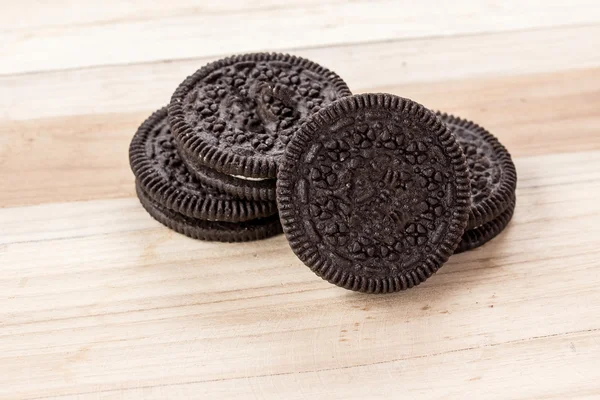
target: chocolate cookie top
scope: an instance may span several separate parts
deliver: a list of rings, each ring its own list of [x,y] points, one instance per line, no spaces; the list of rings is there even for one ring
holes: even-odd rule
[[[178,153],[167,120],[167,111],[166,107],[152,114],[139,128],[132,140],[129,153],[131,168],[141,187],[152,199],[166,207],[189,217],[213,220],[236,222],[273,215],[278,211],[275,202],[253,201],[240,200],[203,184],[189,173]]]
[[[488,222],[499,216],[510,204],[515,192],[517,179],[516,170],[510,154],[497,138],[480,126],[470,121],[446,114],[437,113],[438,115],[447,126],[451,129],[462,148],[467,160],[471,185],[472,206],[467,229],[472,229]]]
[[[281,233],[282,229],[277,215],[238,223],[202,220],[188,217],[184,215],[168,209],[155,201],[136,183],[136,189],[139,200],[148,213],[159,222],[177,232],[192,238],[197,239],[210,241],[233,242],[243,242],[264,239]]]
[[[178,143],[185,151],[185,157],[193,157],[189,162],[202,164],[223,173],[258,178],[275,178],[277,169],[277,163],[292,135],[308,116],[337,99],[351,94],[345,82],[335,73],[309,60],[285,54],[269,53],[258,53],[230,57],[208,64],[186,79],[173,94],[169,108],[169,120]]]
[[[398,291],[417,285],[431,275],[449,258],[460,241],[467,222],[470,205],[470,188],[465,158],[453,135],[431,111],[410,100],[387,94],[366,94],[344,98],[314,114],[296,133],[287,148],[278,173],[277,198],[283,228],[292,249],[302,261],[320,276],[330,282],[348,289],[373,293]]]

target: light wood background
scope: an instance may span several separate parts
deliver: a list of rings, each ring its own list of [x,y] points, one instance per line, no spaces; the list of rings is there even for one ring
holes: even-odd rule
[[[600,14],[599,0],[476,0],[452,1],[286,0],[242,1],[2,0],[0,20],[0,399],[133,399],[142,398],[283,399],[450,398],[571,399],[600,398]],[[517,208],[513,222],[501,236],[481,249],[454,257],[421,287],[394,295],[372,296],[349,292],[321,281],[293,255],[283,236],[248,244],[219,244],[190,240],[152,221],[136,200],[127,154],[130,137],[150,112],[166,104],[177,84],[206,62],[231,54],[259,50],[286,51],[313,59],[337,71],[355,92],[385,91],[412,98],[428,106],[475,120],[497,135],[513,154],[519,175]]]

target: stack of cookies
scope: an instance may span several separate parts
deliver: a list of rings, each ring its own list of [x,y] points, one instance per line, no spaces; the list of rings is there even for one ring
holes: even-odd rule
[[[478,247],[499,234],[511,219],[515,205],[516,170],[508,152],[488,131],[470,121],[431,111],[411,100],[388,94],[353,95],[339,75],[309,60],[289,55],[260,53],[230,57],[207,65],[188,77],[174,92],[169,106],[157,111],[140,126],[130,145],[130,163],[136,178],[137,193],[143,206],[155,219],[174,230],[197,239],[233,242],[262,239],[284,231],[293,251],[315,273],[330,282],[348,289],[372,293],[393,292],[417,285],[438,270],[452,254]]]
[[[262,239],[282,232],[275,203],[276,177],[278,162],[294,132],[311,114],[341,98],[350,95],[348,87],[336,74],[317,64],[302,58],[283,54],[249,54],[228,58],[206,65],[188,78],[176,89],[169,106],[157,111],[142,124],[133,138],[130,148],[130,163],[136,178],[137,192],[142,204],[154,218],[174,230],[197,239],[232,242]]]

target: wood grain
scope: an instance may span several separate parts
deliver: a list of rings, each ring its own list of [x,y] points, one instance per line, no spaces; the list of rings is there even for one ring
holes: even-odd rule
[[[347,292],[318,279],[294,257],[282,236],[257,243],[226,245],[194,241],[169,231],[148,217],[134,199],[70,203],[0,210],[0,219],[11,234],[0,237],[3,248],[0,291],[7,295],[0,317],[3,322],[1,366],[11,366],[0,374],[1,395],[16,393],[25,398],[41,396],[55,382],[63,382],[51,392],[56,395],[168,385],[192,385],[201,393],[215,393],[241,380],[279,388],[294,375],[308,384],[313,373],[356,373],[389,364],[390,371],[427,360],[440,364],[447,356],[471,364],[481,360],[483,354],[499,352],[500,358],[529,344],[562,346],[574,365],[582,360],[568,346],[583,346],[581,357],[600,351],[598,343],[587,339],[600,328],[600,303],[597,238],[600,231],[596,201],[583,194],[600,189],[600,151],[578,153],[578,165],[571,165],[572,153],[517,158],[520,176],[519,205],[511,226],[496,240],[481,249],[454,257],[438,274],[416,290],[389,296],[370,296]],[[491,354],[488,374],[474,367],[459,373],[467,380],[478,376],[493,380],[495,359]],[[39,386],[24,388],[18,383],[34,371]],[[110,362],[126,351],[126,374]],[[569,245],[548,253],[547,243],[568,241]],[[188,373],[195,365],[201,377]],[[530,348],[531,354],[546,354]],[[545,374],[558,373],[547,367]],[[387,374],[377,378],[386,383]]]
[[[6,2],[3,6],[3,12],[0,16],[0,22],[4,31],[38,28],[74,26],[97,24],[109,25],[116,22],[126,22],[132,20],[139,20],[158,19],[162,17],[179,16],[190,14],[208,14],[231,15],[268,10],[291,9],[316,3],[324,3],[323,0],[264,0],[248,2],[243,0],[230,0],[226,2],[215,0],[211,0],[200,2],[193,0],[172,0],[168,2],[147,2],[143,0],[129,0],[125,2],[120,0],[106,0],[102,2],[91,2],[85,3],[75,0],[55,0],[51,5],[42,0],[25,0],[18,2]],[[345,0],[327,0],[328,4],[340,3]],[[23,9],[27,9],[27,18],[23,18]]]
[[[273,0],[242,2],[174,0],[167,2],[117,1],[3,2],[0,17],[0,338],[0,399],[179,399],[183,398],[252,399],[359,399],[404,397],[423,399],[567,399],[600,398],[600,206],[600,54],[600,8],[596,1],[500,2],[471,0],[449,3],[432,2]],[[255,243],[227,244],[194,241],[171,231],[150,218],[136,200],[127,155],[129,141],[138,125],[155,109],[167,103],[173,89],[189,73],[224,54],[256,49],[284,49],[313,59],[339,72],[355,92],[385,91],[412,98],[428,106],[475,120],[497,135],[513,154],[519,176],[516,215],[506,231],[482,248],[455,256],[421,287],[394,295],[372,296],[345,291],[320,280],[293,255],[283,235]]]
[[[0,194],[0,206],[7,206],[134,196],[133,176],[128,167],[128,145],[136,129],[154,109],[150,108],[143,112],[82,115],[0,122],[0,151],[0,179],[8,185]],[[470,79],[422,84],[407,84],[372,88],[365,91],[381,91],[395,93],[418,101],[434,109],[439,109],[477,121],[500,138],[515,156],[600,149],[600,137],[597,133],[600,122],[600,68],[590,70],[480,79]],[[558,107],[564,103],[570,103],[570,108]],[[575,130],[572,122],[575,118],[579,122]],[[56,181],[53,176],[61,176],[62,180]],[[536,140],[542,134],[545,140]]]
[[[594,24],[600,20],[600,11],[595,0],[560,1],[512,0],[502,2],[473,0],[465,0],[442,5],[436,0],[411,1],[379,0],[375,3],[367,0],[355,0],[341,4],[336,2],[298,3],[296,7],[276,8],[268,7],[245,13],[206,13],[203,8],[185,10],[180,14],[158,12],[147,18],[139,19],[134,16],[106,22],[96,21],[95,14],[89,15],[89,22],[51,26],[36,26],[0,31],[0,43],[4,44],[2,51],[3,61],[0,65],[0,74],[4,74],[106,65],[212,56],[251,51],[293,49],[350,43],[362,43],[403,38],[420,38],[536,29],[546,27]],[[47,19],[55,19],[54,14],[64,14],[64,10],[49,4],[43,9]]]
[[[350,44],[307,49],[283,49],[318,62],[338,72],[355,93],[402,84],[440,82],[454,80],[519,75],[525,75],[600,67],[600,25],[564,27],[531,31],[429,38],[425,39],[407,39],[365,44]],[[0,87],[11,95],[0,97],[0,119],[22,120],[71,115],[105,114],[119,112],[146,111],[157,108],[168,102],[175,87],[187,76],[206,63],[219,57],[198,57],[193,59],[88,68],[49,72],[0,76]],[[49,101],[45,96],[32,96],[32,93],[60,93],[60,101]]]

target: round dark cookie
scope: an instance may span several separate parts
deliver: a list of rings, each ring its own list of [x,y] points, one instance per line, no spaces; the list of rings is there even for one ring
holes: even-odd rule
[[[478,227],[498,217],[509,205],[515,193],[517,178],[516,170],[510,154],[497,138],[480,126],[473,122],[450,115],[437,112],[437,114],[447,126],[451,129],[465,154],[467,161],[471,183],[471,190],[472,206],[467,227],[468,230]]]
[[[243,242],[264,239],[278,234],[282,232],[281,224],[277,215],[238,223],[215,221],[210,221],[187,217],[181,214],[166,208],[154,200],[142,189],[140,184],[136,182],[136,189],[139,200],[148,213],[157,221],[175,231],[191,238],[210,241],[233,242]]]
[[[152,114],[139,128],[132,140],[129,151],[130,165],[135,176],[143,190],[158,203],[165,207],[192,218],[233,222],[239,222],[269,216],[277,213],[276,202],[241,200],[210,187],[200,182],[191,175],[182,161],[177,151],[167,120],[167,111],[166,107]]]
[[[454,254],[456,254],[470,250],[479,247],[493,239],[504,230],[512,218],[516,203],[516,198],[513,198],[512,202],[508,206],[508,207],[502,214],[491,221],[477,228],[465,232],[461,241]]]
[[[187,162],[185,156],[182,159],[191,173],[200,181],[205,184],[223,192],[242,199],[252,200],[275,201],[276,197],[276,188],[275,179],[268,179],[252,180],[221,173],[208,167],[198,164]]]
[[[189,163],[201,164],[226,174],[257,178],[276,178],[277,166],[287,144],[295,131],[307,117],[330,103],[351,93],[345,82],[335,73],[311,61],[291,55],[274,53],[256,53],[230,57],[208,64],[186,79],[173,94],[169,107],[169,120],[178,143]]]
[[[406,289],[419,284],[438,270],[453,253],[460,241],[467,223],[470,206],[470,189],[466,162],[460,147],[448,128],[431,111],[410,100],[387,94],[365,94],[344,98],[313,115],[297,132],[287,148],[279,170],[277,184],[277,201],[284,231],[292,249],[300,259],[318,275],[332,283],[347,289],[372,293],[392,292]]]

